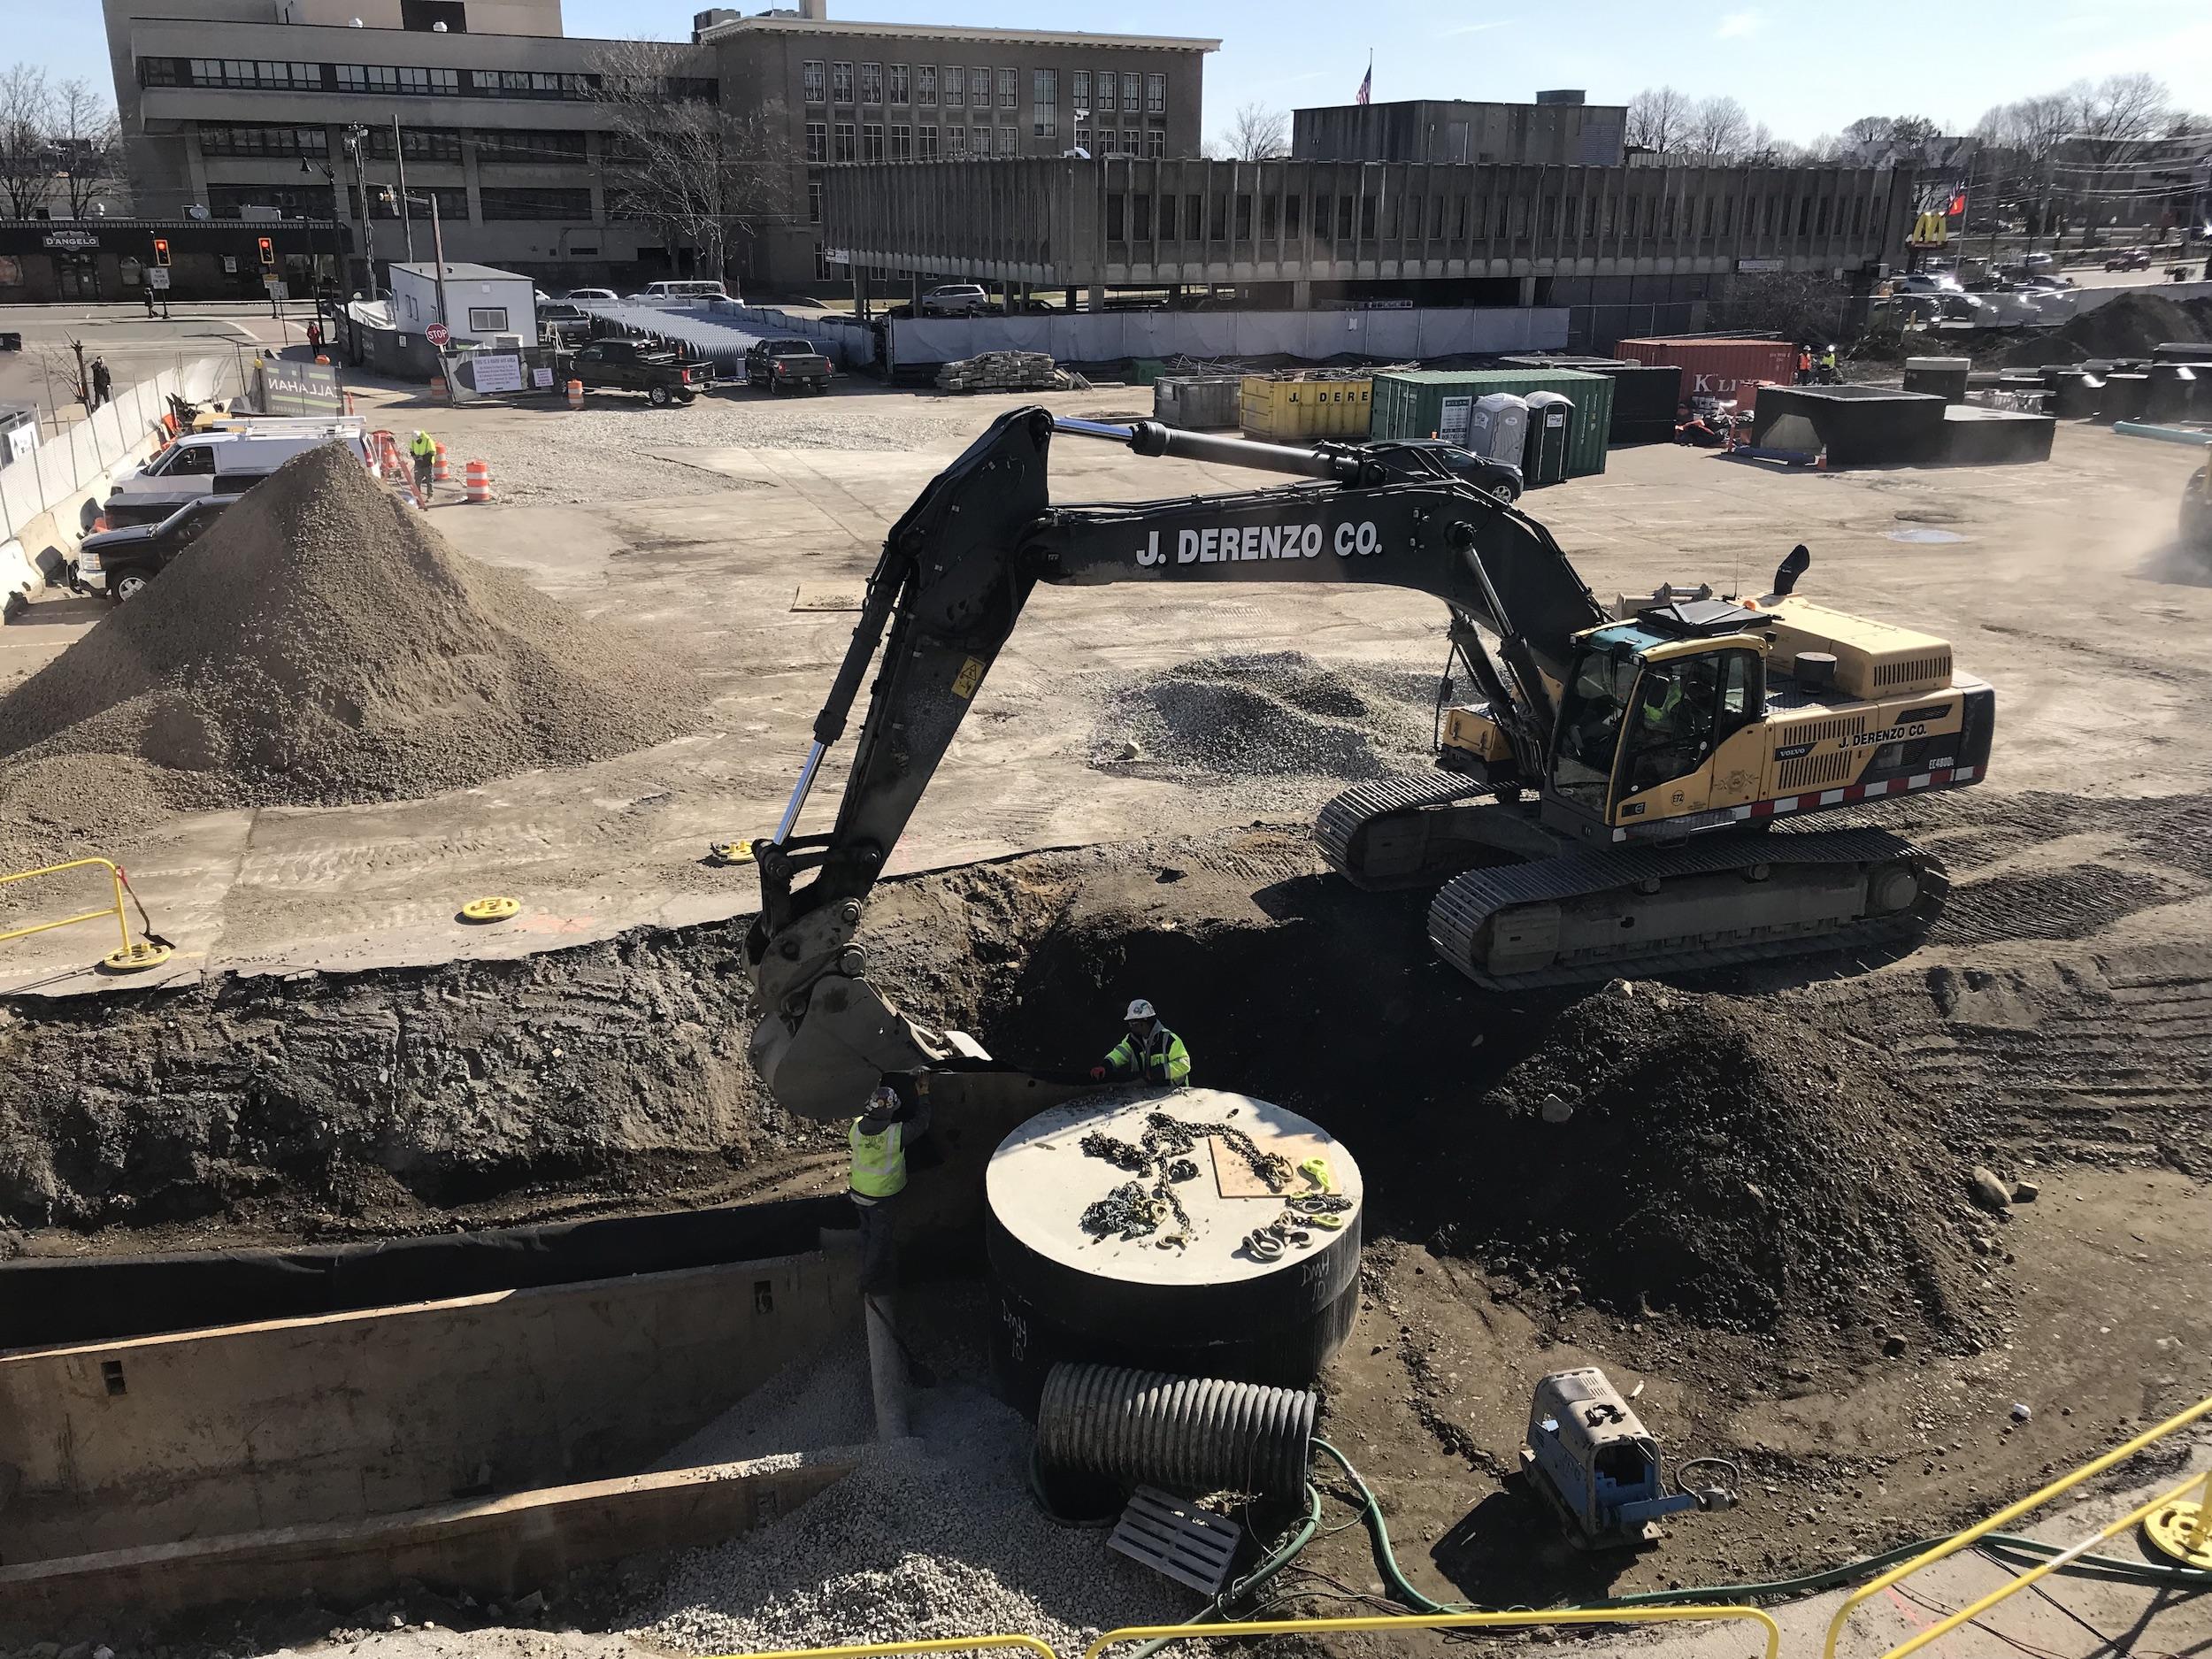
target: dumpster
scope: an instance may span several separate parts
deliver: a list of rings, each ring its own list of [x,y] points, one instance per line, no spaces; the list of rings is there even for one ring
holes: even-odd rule
[[[1242,377],[1240,398],[1241,426],[1248,437],[1277,442],[1317,438],[1363,439],[1369,435],[1373,380],[1322,372]]]
[[[1570,399],[1575,409],[1568,422],[1568,477],[1602,473],[1612,416],[1614,382],[1604,374],[1572,370],[1501,368],[1463,371],[1394,371],[1375,376],[1372,434],[1379,438],[1441,438],[1456,442],[1466,442],[1477,401],[1495,393],[1525,397],[1536,391],[1555,392]]]
[[[1529,419],[1522,468],[1525,488],[1534,488],[1562,482],[1568,477],[1569,443],[1575,407],[1571,400],[1557,392],[1536,391],[1527,396]]]
[[[1209,376],[1205,377],[1163,377],[1155,382],[1155,417],[1166,425],[1186,430],[1201,430],[1237,427],[1240,422],[1241,377]]]

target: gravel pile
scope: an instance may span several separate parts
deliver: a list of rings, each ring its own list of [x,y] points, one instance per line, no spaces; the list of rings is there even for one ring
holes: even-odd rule
[[[272,804],[328,804],[418,797],[532,768],[580,764],[661,742],[695,726],[703,689],[664,649],[585,618],[511,574],[455,552],[426,518],[377,485],[342,449],[332,445],[299,457],[241,502],[150,587],[0,701],[0,838],[101,840],[175,810]]]
[[[1425,764],[1433,730],[1434,679],[1400,671],[1327,668],[1303,653],[1292,651],[1199,659],[1110,687],[1090,744],[1093,764],[1179,780],[1305,776],[1354,781],[1373,779]]]
[[[455,460],[485,459],[501,500],[580,503],[649,495],[691,495],[759,487],[670,457],[689,449],[824,449],[873,452],[917,450],[940,442],[972,438],[982,424],[973,412],[942,413],[911,398],[854,395],[808,400],[803,406],[742,390],[711,394],[686,407],[654,411],[637,399],[635,408],[544,409],[527,423],[509,421],[472,430],[456,442]]]
[[[2211,332],[2193,311],[2155,292],[2134,291],[2075,316],[2056,331],[2059,338],[2079,348],[2091,357],[2147,357],[2157,344],[2191,342],[2205,340]]]
[[[771,1527],[685,1558],[634,1616],[641,1641],[686,1651],[723,1653],[944,1637],[997,1631],[1033,1632],[1060,1653],[1078,1652],[1099,1631],[1122,1623],[1178,1622],[1197,1609],[1194,1596],[1106,1549],[1102,1532],[1064,1528],[1045,1520],[1028,1495],[1025,1473],[1031,1435],[1019,1416],[972,1386],[950,1383],[910,1395],[916,1440],[864,1448],[859,1467],[841,1482]],[[786,1431],[808,1432],[803,1410],[786,1418]],[[859,1371],[856,1355],[834,1371]]]

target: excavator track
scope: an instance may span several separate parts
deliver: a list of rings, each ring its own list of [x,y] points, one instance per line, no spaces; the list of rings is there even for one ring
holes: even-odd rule
[[[1386,819],[1475,800],[1493,793],[1494,786],[1463,774],[1441,772],[1393,778],[1356,787],[1335,796],[1319,813],[1314,827],[1315,838],[1330,866],[1363,890],[1385,891],[1443,879],[1464,865],[1463,860],[1433,871],[1417,856],[1414,866],[1386,877],[1375,874],[1375,861],[1366,856],[1366,837]]]
[[[1947,876],[1934,856],[1887,831],[1852,829],[1736,835],[1663,847],[1570,853],[1531,863],[1471,870],[1440,888],[1427,913],[1431,944],[1446,961],[1486,989],[1510,991],[1714,968],[1794,956],[1884,946],[1917,936],[1932,926],[1948,895]],[[1883,910],[1869,894],[1909,901]]]

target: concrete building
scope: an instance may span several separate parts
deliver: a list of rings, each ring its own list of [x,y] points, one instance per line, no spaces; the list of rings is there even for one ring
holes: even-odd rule
[[[1299,109],[1294,112],[1292,157],[1305,160],[1617,166],[1624,162],[1626,107],[1588,104],[1579,90],[1539,92],[1533,104],[1427,100]]]
[[[449,258],[518,270],[551,286],[639,286],[653,278],[695,273],[696,250],[622,211],[619,113],[604,95],[612,56],[643,53],[660,96],[712,99],[732,114],[764,114],[784,137],[790,187],[730,253],[730,280],[780,292],[845,286],[819,257],[820,169],[837,161],[961,155],[1053,156],[1076,145],[1143,156],[1189,155],[1198,149],[1203,58],[1216,41],[858,23],[827,18],[823,0],[761,18],[701,12],[690,43],[613,42],[565,35],[559,0],[103,0],[129,177],[140,213],[331,217],[352,222],[376,265],[430,257],[426,211],[386,199],[403,168],[408,195],[438,200]]]
[[[1231,287],[1256,310],[1379,301],[1440,306],[1554,304],[1577,309],[1576,346],[1608,346],[1624,335],[1690,326],[1687,307],[1721,294],[1738,271],[1840,273],[1864,289],[1885,261],[1901,257],[1913,209],[1909,174],[1870,168],[1659,168],[1112,159],[833,165],[826,177],[826,227],[833,246],[857,269],[1068,291],[1097,307],[1111,290]]]

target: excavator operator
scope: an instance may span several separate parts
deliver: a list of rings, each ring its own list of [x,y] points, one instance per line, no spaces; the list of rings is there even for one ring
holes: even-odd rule
[[[1132,1000],[1125,1015],[1127,1035],[1089,1073],[1094,1079],[1140,1079],[1149,1083],[1179,1086],[1187,1083],[1191,1064],[1184,1041],[1160,1020],[1152,1004],[1144,998]]]

